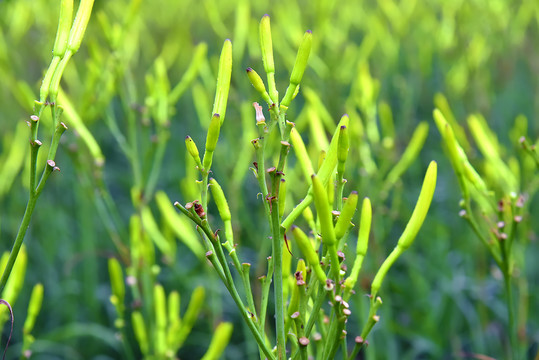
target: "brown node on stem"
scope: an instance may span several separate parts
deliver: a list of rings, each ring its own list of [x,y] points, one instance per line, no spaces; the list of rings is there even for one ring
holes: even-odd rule
[[[310,340],[306,337],[300,337],[298,340],[299,344],[302,346],[307,346],[310,342]]]

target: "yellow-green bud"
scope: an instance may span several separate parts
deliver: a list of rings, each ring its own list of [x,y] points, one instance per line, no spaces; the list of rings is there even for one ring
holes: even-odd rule
[[[266,89],[262,79],[256,71],[249,67],[246,70],[249,79],[251,83],[255,89],[263,98],[268,104],[271,104],[272,102]]]
[[[206,353],[202,358],[202,360],[212,360],[219,359],[228,344],[233,331],[233,327],[232,323],[226,322],[221,322],[217,327],[214,332],[210,345]]]
[[[210,189],[222,220],[225,221],[231,221],[231,215],[227,201],[223,191],[220,186],[214,178],[210,178],[209,182],[210,184]]]
[[[226,113],[226,109],[230,85],[232,65],[232,46],[231,42],[228,38],[224,43],[220,57],[219,64],[219,70],[217,80],[216,93],[212,113],[220,115],[220,123],[222,124],[225,118]]]
[[[423,223],[429,209],[435,190],[437,178],[437,164],[435,161],[431,161],[427,170],[419,197],[411,217],[405,229],[398,242],[398,246],[406,250],[411,245]]]
[[[203,160],[203,166],[206,171],[210,169],[212,162],[213,153],[215,150],[218,140],[221,126],[220,115],[216,113],[212,118],[208,130],[206,141],[205,152]]]
[[[199,156],[199,152],[195,142],[193,140],[190,136],[186,136],[185,141],[186,146],[187,150],[197,165],[197,166],[201,166],[201,161]]]
[[[320,223],[320,228],[322,235],[322,240],[327,246],[331,246],[335,245],[336,241],[331,211],[328,201],[327,192],[324,186],[318,176],[312,174],[312,181],[314,196],[315,205]]]
[[[343,237],[350,227],[350,223],[353,216],[356,210],[358,199],[358,194],[356,191],[352,191],[349,196],[346,200],[340,213],[339,217],[335,226],[335,235],[337,240],[339,240]]]
[[[262,17],[260,24],[260,42],[263,61],[264,67],[266,73],[275,73],[273,54],[272,39],[271,35],[270,18],[267,14]]]
[[[30,334],[34,326],[37,317],[41,309],[43,297],[44,289],[42,284],[38,282],[34,287],[32,291],[28,308],[28,313],[23,328],[23,334]]]
[[[70,34],[68,42],[68,49],[73,53],[77,52],[80,47],[81,43],[89,21],[93,6],[94,0],[81,0],[76,15]]]
[[[156,326],[161,329],[166,327],[167,319],[165,311],[166,311],[166,298],[164,289],[162,285],[156,284],[153,289],[154,302],[155,316]]]
[[[67,47],[68,39],[72,23],[73,9],[73,0],[62,0],[61,4],[59,21],[58,26],[56,37],[53,49],[53,56],[63,57],[66,51]]]
[[[304,35],[302,42],[299,47],[295,62],[290,78],[290,83],[296,85],[300,83],[303,75],[305,71],[310,53],[312,45],[312,30],[307,30]]]
[[[119,304],[123,304],[125,295],[125,286],[123,273],[119,261],[115,258],[110,258],[108,261],[108,265],[109,275],[111,283],[112,293],[117,299]]]
[[[168,305],[168,320],[169,324],[172,324],[176,322],[180,321],[180,302],[181,300],[179,292],[174,290],[169,293],[167,305]]]
[[[305,233],[297,226],[292,226],[292,232],[300,250],[303,254],[310,265],[321,284],[326,284],[327,277],[320,265],[320,261],[318,256],[312,246],[311,242]]]

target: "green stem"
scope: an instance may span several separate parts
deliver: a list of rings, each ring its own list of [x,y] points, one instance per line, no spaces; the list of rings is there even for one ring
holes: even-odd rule
[[[36,202],[39,195],[31,192],[29,200],[26,207],[25,212],[18,231],[16,238],[7,263],[4,271],[0,280],[0,294],[2,293],[13,268],[15,262],[21,247],[32,216],[33,212],[35,208]],[[31,172],[31,176],[35,176],[35,172]]]
[[[272,219],[272,241],[274,265],[274,286],[276,327],[277,337],[277,347],[278,359],[282,360],[286,359],[285,333],[284,312],[283,290],[282,257],[281,230],[279,218],[278,203],[277,199],[274,198],[271,211]]]
[[[504,240],[499,240],[500,247],[502,256],[502,265],[501,269],[503,274],[505,291],[506,293],[507,303],[506,303],[508,315],[508,329],[510,346],[509,353],[512,359],[518,359],[517,343],[516,338],[516,331],[514,311],[513,305],[512,286],[511,281],[510,258],[506,248],[507,245]]]

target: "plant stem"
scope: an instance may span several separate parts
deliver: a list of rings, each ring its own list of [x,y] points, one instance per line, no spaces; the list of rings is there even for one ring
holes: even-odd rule
[[[276,327],[277,337],[277,347],[278,359],[282,360],[286,359],[286,357],[284,311],[283,290],[282,263],[282,257],[281,230],[279,218],[278,203],[277,199],[273,200],[271,215],[272,215],[272,241],[274,265],[274,286]]]
[[[38,195],[31,191],[30,197],[26,207],[24,215],[22,220],[12,249],[7,263],[4,271],[0,280],[0,294],[2,293],[13,268],[15,262],[23,242],[26,233],[37,201]],[[35,176],[35,172],[31,172],[31,176]]]

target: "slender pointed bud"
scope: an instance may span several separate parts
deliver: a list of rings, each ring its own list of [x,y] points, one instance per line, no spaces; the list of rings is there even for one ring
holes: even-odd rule
[[[290,84],[287,89],[284,97],[281,103],[285,106],[289,106],[289,105],[292,100],[296,96],[299,89],[299,85],[305,71],[310,53],[312,45],[312,33],[309,29],[304,35],[302,42],[299,47],[295,62],[290,78]]]
[[[115,258],[110,258],[108,261],[108,267],[110,280],[111,284],[112,294],[114,297],[116,302],[115,306],[119,309],[123,308],[123,306],[125,295],[125,287],[124,276],[119,261]]]
[[[396,183],[401,176],[410,166],[417,157],[423,147],[425,141],[428,135],[429,127],[428,122],[421,122],[416,128],[409,143],[399,161],[398,162],[389,173],[386,179],[387,183],[392,185]]]
[[[137,342],[143,355],[148,354],[149,350],[149,346],[148,337],[147,333],[146,328],[142,314],[138,311],[134,311],[132,314],[132,320],[133,328]]]
[[[307,152],[305,145],[299,133],[296,128],[292,128],[290,134],[290,140],[297,159],[299,162],[303,173],[306,179],[310,179],[310,177],[314,172],[312,164]]]
[[[346,160],[348,155],[349,147],[349,133],[347,127],[343,125],[343,126],[340,127],[338,143],[338,161],[343,164]]]
[[[319,169],[317,174],[321,180],[323,184],[327,184],[334,170],[337,163],[338,141],[341,127],[344,126],[348,127],[349,119],[348,115],[344,114],[341,119],[335,131],[332,139],[325,159]]]
[[[182,325],[180,331],[176,335],[174,344],[178,349],[182,345],[191,331],[198,316],[204,304],[205,294],[204,288],[199,286],[194,290],[192,294],[186,311],[182,320]]]
[[[290,83],[296,85],[300,83],[303,75],[307,66],[308,59],[311,51],[312,43],[312,30],[307,30],[304,35],[302,42],[299,47],[296,59],[291,75],[290,79]]]
[[[363,200],[363,202],[360,222],[360,226],[356,251],[356,254],[364,256],[366,255],[368,246],[369,236],[372,220],[372,208],[371,203],[368,197]]]
[[[337,170],[340,174],[344,174],[345,165],[349,150],[349,133],[347,127],[343,125],[340,127],[339,134],[338,143],[337,160],[338,158]]]
[[[167,317],[168,315],[168,323],[171,324],[180,321],[180,316],[181,298],[179,292],[174,290],[169,293],[167,304],[168,306]]]
[[[27,316],[23,328],[23,334],[27,335],[31,333],[33,329],[38,315],[41,310],[44,290],[42,283],[37,283],[34,287],[32,291],[29,303]]]
[[[153,289],[154,304],[155,314],[155,324],[158,329],[162,329],[166,328],[167,321],[166,312],[166,297],[164,289],[162,285],[156,284]]]
[[[324,244],[328,246],[332,246],[336,244],[336,240],[331,211],[328,201],[326,189],[317,175],[312,175],[312,181],[314,196],[315,205],[320,223],[320,227]]]
[[[221,322],[217,327],[214,332],[210,345],[206,353],[202,358],[202,360],[210,360],[217,359],[221,358],[222,354],[227,346],[230,340],[230,338],[233,332],[233,324],[228,322]]]
[[[195,142],[193,140],[190,136],[186,136],[185,141],[185,143],[187,150],[197,165],[197,166],[201,166],[201,161],[199,156],[199,152]]]
[[[437,164],[435,161],[431,161],[427,170],[419,197],[411,217],[405,229],[398,242],[398,246],[406,250],[411,245],[423,223],[428,212],[435,190],[437,178]]]
[[[335,235],[337,240],[340,240],[346,233],[350,227],[350,223],[353,216],[356,210],[358,201],[358,194],[356,191],[352,191],[349,196],[346,200],[340,213],[340,215],[335,226]]]
[[[266,73],[275,73],[273,54],[273,50],[271,33],[270,18],[267,14],[262,17],[260,24],[260,39],[261,49],[264,67]]]
[[[372,210],[371,203],[369,198],[364,198],[362,206],[358,237],[356,251],[356,257],[351,271],[349,277],[345,281],[344,285],[348,292],[353,289],[357,281],[362,265],[363,260],[367,252],[368,246],[369,236],[372,220]]]
[[[94,0],[81,0],[76,15],[70,34],[68,42],[68,49],[73,53],[77,52],[80,47],[85,32],[89,21],[93,6]]]
[[[262,17],[260,24],[259,30],[260,34],[260,40],[261,50],[265,72],[266,72],[268,81],[268,90],[271,102],[277,104],[278,102],[278,92],[276,88],[275,79],[275,71],[273,55],[273,50],[271,33],[270,18],[267,14]]]
[[[210,178],[209,182],[212,195],[215,202],[221,218],[224,221],[231,221],[231,215],[227,201],[223,191],[221,187],[214,178]]]
[[[318,256],[312,246],[311,242],[305,233],[297,226],[292,226],[292,232],[300,250],[302,252],[321,284],[326,284],[327,277],[320,265],[320,261]]]
[[[208,130],[206,141],[205,152],[203,160],[203,168],[207,171],[211,168],[213,153],[215,150],[218,140],[221,126],[220,115],[216,113],[212,118]]]
[[[454,169],[458,176],[462,176],[463,172],[462,159],[461,155],[458,150],[459,146],[460,147],[454,135],[453,131],[451,127],[439,109],[435,109],[433,113],[434,120],[443,139],[447,147],[449,153],[449,157]]]
[[[371,285],[371,296],[376,296],[380,288],[387,273],[393,264],[400,256],[413,242],[419,230],[423,223],[431,203],[436,184],[437,170],[437,165],[435,161],[431,161],[427,170],[419,197],[411,217],[395,248],[385,260],[380,267]]]
[[[219,70],[217,80],[216,93],[212,113],[215,114],[220,114],[220,122],[223,123],[226,113],[226,109],[230,85],[232,65],[232,46],[231,42],[228,38],[224,43],[220,57],[219,64]]]
[[[270,106],[272,102],[266,89],[262,79],[256,71],[249,67],[246,70],[249,79],[251,83],[255,89],[263,98]]]
[[[63,57],[66,51],[67,47],[68,39],[70,31],[72,25],[73,7],[73,0],[62,0],[61,4],[59,21],[58,26],[56,37],[53,49],[53,56]]]

